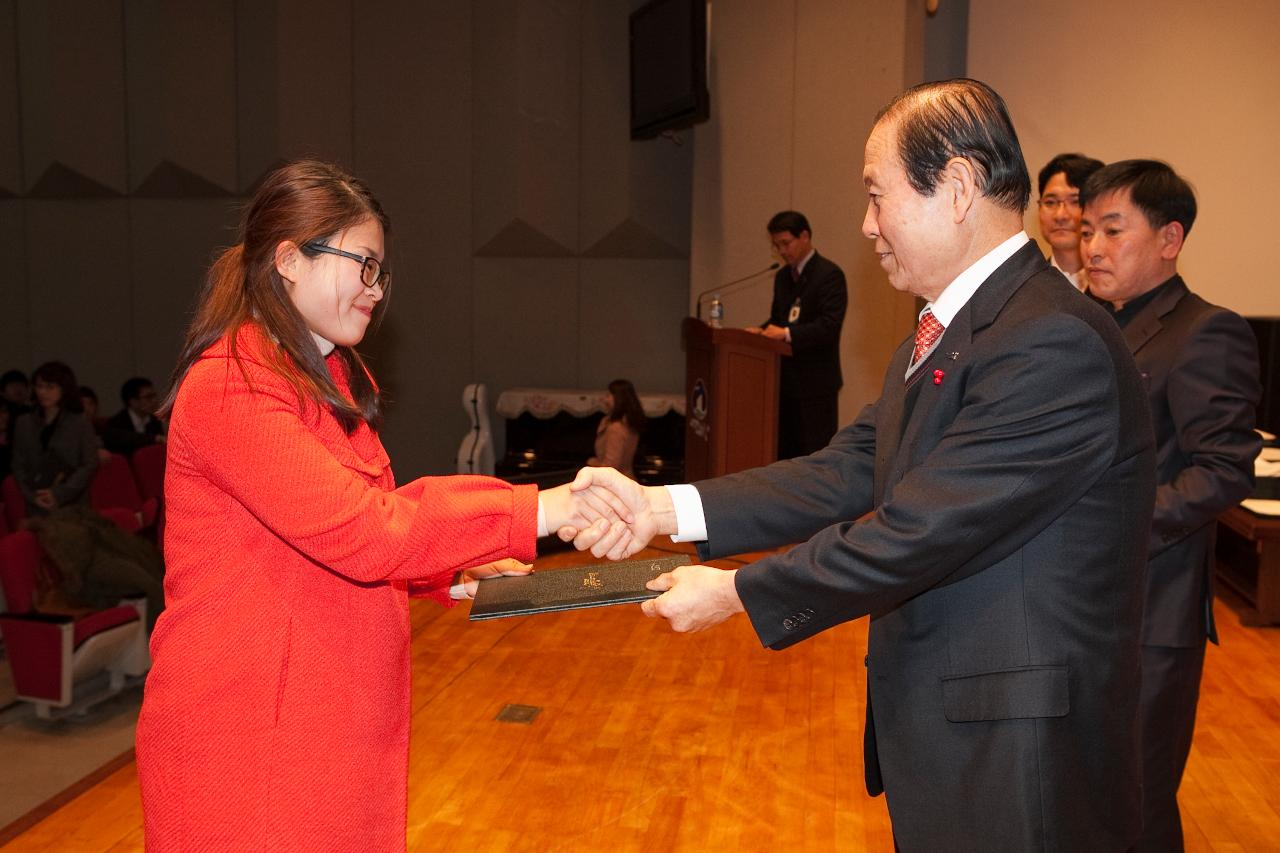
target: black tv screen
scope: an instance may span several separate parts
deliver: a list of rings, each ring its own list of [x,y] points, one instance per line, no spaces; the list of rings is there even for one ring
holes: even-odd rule
[[[664,131],[681,129],[707,119],[709,115],[709,93],[707,89],[707,0],[652,0],[630,15],[631,139],[651,138]]]

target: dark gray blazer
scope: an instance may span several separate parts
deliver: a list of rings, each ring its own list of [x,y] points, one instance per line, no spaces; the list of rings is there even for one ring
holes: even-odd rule
[[[44,425],[43,414],[38,411],[22,415],[15,426],[12,465],[13,474],[27,502],[29,511],[39,515],[47,512],[34,504],[35,492],[42,488],[50,488],[58,506],[88,502],[88,489],[98,464],[97,450],[99,442],[88,419],[83,413],[61,412],[47,446],[43,448],[39,437]]]
[[[797,282],[792,279],[790,266],[784,265],[775,276],[770,318],[765,322],[790,329],[792,354],[781,361],[779,394],[784,399],[800,399],[837,394],[843,384],[840,357],[840,338],[847,307],[847,288],[845,275],[840,267],[815,251]],[[789,312],[797,299],[800,303],[800,315],[794,324],[789,321]]]
[[[881,397],[817,454],[698,484],[710,536],[699,552],[704,559],[807,539],[801,545],[738,570],[736,586],[762,643],[780,649],[839,623],[870,613],[865,766],[869,793],[885,792],[897,842],[903,851],[1119,851],[1128,847],[1141,831],[1137,714],[1143,572],[1155,484],[1152,430],[1138,374],[1115,324],[1097,304],[1067,286],[1030,241],[986,280],[953,321],[909,388],[902,381],[913,344],[907,339],[891,360]]]
[[[1139,369],[1150,405],[1157,444],[1157,493],[1149,548],[1143,638],[1143,644],[1170,647],[1191,647],[1202,643],[1207,635],[1217,642],[1212,616],[1211,582],[1216,515],[1250,495],[1254,482],[1254,460],[1261,447],[1260,437],[1253,430],[1261,391],[1256,340],[1247,322],[1236,313],[1209,303],[1190,291],[1177,275],[1124,325],[1123,335]]]

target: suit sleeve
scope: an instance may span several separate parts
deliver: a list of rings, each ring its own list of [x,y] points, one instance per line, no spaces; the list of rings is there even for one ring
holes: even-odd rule
[[[301,418],[296,395],[279,376],[246,361],[253,388],[248,387],[238,369],[218,359],[198,362],[184,380],[180,404],[191,413],[182,436],[171,435],[171,453],[189,454],[201,473],[260,520],[271,531],[323,567],[358,581],[409,580],[441,581],[456,570],[511,556],[528,562],[535,556],[537,490],[533,487],[512,486],[494,478],[471,476],[426,477],[389,491],[371,482],[369,470],[360,470],[361,459],[341,460]]]
[[[975,352],[958,411],[920,461],[896,483],[883,503],[867,519],[828,517],[829,525],[791,551],[760,560],[737,571],[737,588],[756,631],[764,645],[779,649],[834,625],[870,613],[886,612],[924,591],[977,574],[1022,547],[1072,505],[1116,460],[1120,410],[1114,364],[1102,339],[1082,321],[1066,315],[1052,315],[1008,326],[987,353]],[[792,497],[755,494],[749,499],[775,503],[793,501]],[[707,530],[713,543],[719,532],[711,513]],[[791,616],[806,614],[798,630]]]
[[[833,263],[827,262],[821,279],[812,283],[815,298],[809,302],[803,314],[797,322],[789,324],[791,343],[794,354],[802,354],[810,350],[832,347],[838,342],[847,308],[847,285],[843,271]]]
[[[1172,481],[1158,485],[1149,550],[1152,557],[1214,520],[1219,513],[1247,497],[1254,486],[1254,460],[1261,447],[1260,437],[1253,430],[1260,389],[1255,338],[1246,322],[1233,312],[1218,310],[1204,316],[1178,350],[1169,372],[1166,390],[1167,417],[1176,435],[1176,451],[1187,463]]]

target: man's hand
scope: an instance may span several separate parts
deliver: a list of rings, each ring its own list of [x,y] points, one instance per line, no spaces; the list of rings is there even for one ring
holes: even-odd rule
[[[500,576],[523,575],[531,573],[533,569],[532,565],[524,564],[512,558],[507,558],[465,570],[458,575],[457,582],[450,588],[450,596],[456,599],[473,599],[478,589],[478,581],[487,578]]]
[[[645,584],[649,590],[664,591],[660,597],[642,602],[642,610],[648,616],[665,618],[675,632],[701,631],[718,624],[736,613],[745,612],[736,590],[734,570],[721,570],[703,565],[679,567],[673,572],[663,574]]]
[[[627,501],[608,488],[592,488],[592,478],[588,472],[601,469],[583,468],[572,483],[538,492],[547,532],[569,529],[580,531],[592,529],[600,530],[600,537],[608,533],[611,541],[624,535],[635,516]]]
[[[787,339],[787,331],[785,327],[778,326],[770,323],[761,330],[761,334],[767,338],[785,342]]]
[[[37,489],[33,499],[35,504],[45,510],[53,510],[57,506],[55,497],[50,489]]]
[[[611,498],[621,502],[627,510],[619,513],[627,525],[606,524],[604,520],[598,520],[588,526],[564,525],[557,530],[562,541],[572,541],[578,550],[590,549],[594,556],[617,560],[631,556],[644,548],[655,535],[677,533],[676,518],[669,494],[664,487],[643,487],[611,468],[583,468],[570,487],[576,492],[581,491],[599,502]]]

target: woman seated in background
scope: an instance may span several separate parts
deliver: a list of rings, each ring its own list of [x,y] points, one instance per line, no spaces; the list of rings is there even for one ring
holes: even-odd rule
[[[59,507],[88,503],[88,488],[98,464],[98,440],[89,419],[85,416],[75,375],[66,364],[57,361],[44,363],[32,374],[37,405],[34,410],[19,417],[14,427],[12,466],[14,476],[26,501],[29,513],[36,516],[44,515]]]
[[[588,460],[587,465],[612,467],[628,476],[634,476],[633,461],[645,420],[642,407],[632,382],[624,379],[616,379],[609,384],[605,400],[606,413],[599,424],[595,441],[595,455]]]

